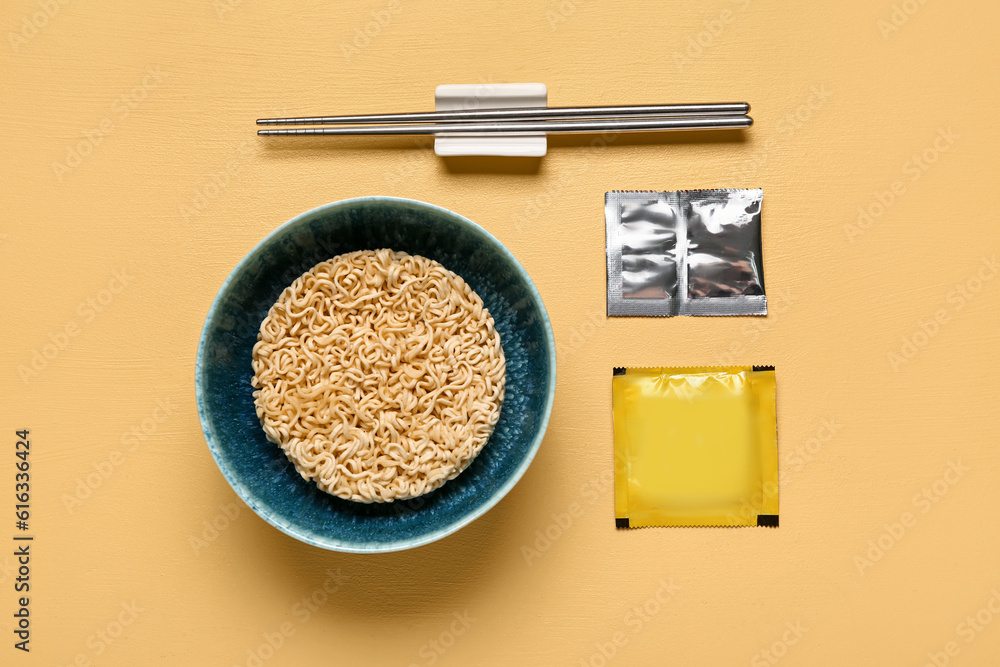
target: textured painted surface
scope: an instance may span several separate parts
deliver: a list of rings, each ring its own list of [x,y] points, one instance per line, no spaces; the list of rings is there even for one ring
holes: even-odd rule
[[[600,664],[604,650],[615,664],[767,664],[780,654],[780,665],[909,664],[990,665],[1000,653],[1000,622],[986,605],[1000,585],[997,423],[998,221],[991,202],[998,147],[997,5],[972,2],[741,2],[669,3],[387,1],[286,4],[243,1],[114,3],[10,1],[0,7],[0,127],[4,131],[0,265],[6,343],[0,351],[4,407],[0,414],[0,512],[13,512],[13,429],[32,428],[34,467],[33,653],[15,656],[11,641],[13,556],[0,557],[0,663],[80,664],[266,664]],[[545,298],[559,348],[559,378],[552,421],[538,458],[511,494],[480,520],[446,539],[413,551],[368,557],[324,552],[283,535],[243,507],[213,464],[198,425],[193,388],[195,345],[210,301],[238,259],[281,222],[324,202],[371,194],[413,197],[449,208],[483,225],[518,256]],[[609,374],[612,365],[776,364],[782,483],[780,529],[614,531]],[[621,136],[592,147],[590,137],[553,138],[542,162],[442,161],[413,139],[259,142],[251,122],[256,116],[430,109],[437,83],[545,82],[551,105],[748,100],[758,123],[743,136]],[[761,186],[769,315],[765,318],[605,319],[603,194],[610,189],[670,189]],[[100,638],[134,599],[129,626],[109,642]]]

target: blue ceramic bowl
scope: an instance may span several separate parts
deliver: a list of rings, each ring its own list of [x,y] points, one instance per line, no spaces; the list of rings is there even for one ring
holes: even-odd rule
[[[382,552],[406,549],[435,541],[465,526],[495,505],[524,474],[540,445],[553,404],[556,369],[554,339],[541,297],[522,266],[497,239],[468,219],[443,208],[418,201],[386,197],[365,197],[327,204],[297,216],[266,237],[235,268],[220,289],[208,313],[199,344],[196,368],[196,395],[201,424],[212,455],[229,484],[250,508],[272,525],[298,539],[323,548],[348,552]],[[348,251],[387,248],[432,258],[459,275],[480,295],[495,320],[507,361],[505,397],[496,429],[476,459],[460,475],[433,492],[414,499],[383,504],[359,504],[329,495],[299,476],[278,445],[268,442],[257,418],[253,400],[251,355],[260,324],[286,285],[318,263]]]

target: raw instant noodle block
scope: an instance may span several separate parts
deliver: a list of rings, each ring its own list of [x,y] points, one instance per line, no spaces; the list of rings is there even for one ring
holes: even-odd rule
[[[772,366],[657,368],[615,368],[612,380],[615,466],[615,513],[617,527],[672,526],[778,526],[778,468],[775,399],[775,374]]]

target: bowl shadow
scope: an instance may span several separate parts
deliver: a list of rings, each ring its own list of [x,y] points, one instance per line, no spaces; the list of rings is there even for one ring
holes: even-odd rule
[[[318,614],[332,623],[347,616],[367,620],[383,618],[400,619],[424,617],[428,614],[449,614],[469,605],[470,594],[482,588],[482,583],[495,574],[512,538],[512,502],[507,498],[496,507],[461,530],[430,544],[412,549],[387,553],[355,554],[321,550],[279,533],[262,521],[257,522],[257,530],[268,533],[254,536],[255,549],[264,569],[289,585],[295,596],[316,597]]]

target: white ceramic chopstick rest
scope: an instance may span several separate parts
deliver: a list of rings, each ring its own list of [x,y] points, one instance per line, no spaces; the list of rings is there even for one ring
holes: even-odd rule
[[[437,86],[435,93],[435,111],[467,110],[493,108],[526,108],[547,106],[547,89],[545,84],[537,83],[502,84],[485,83],[481,84],[450,84]],[[506,133],[487,135],[483,134],[435,135],[435,153],[440,156],[507,156],[540,157],[547,153],[547,136],[543,133]]]

